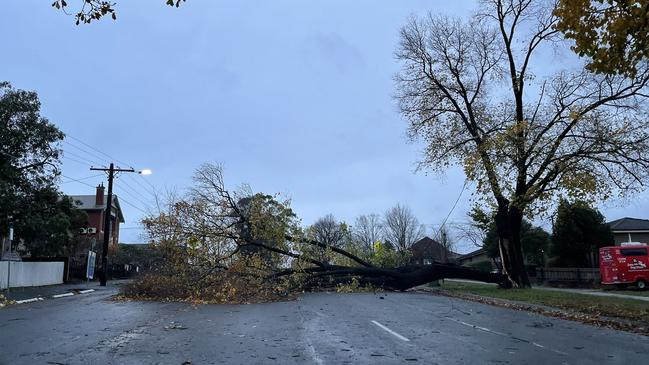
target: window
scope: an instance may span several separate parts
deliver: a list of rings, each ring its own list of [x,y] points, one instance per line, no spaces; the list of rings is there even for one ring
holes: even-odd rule
[[[620,252],[623,256],[647,256],[647,249],[645,248],[634,248],[632,249],[621,249]]]

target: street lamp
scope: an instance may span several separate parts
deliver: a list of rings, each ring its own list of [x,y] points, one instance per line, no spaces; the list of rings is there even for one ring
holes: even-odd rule
[[[148,169],[145,169],[138,171],[138,173],[145,176],[150,175],[152,174],[152,170]]]

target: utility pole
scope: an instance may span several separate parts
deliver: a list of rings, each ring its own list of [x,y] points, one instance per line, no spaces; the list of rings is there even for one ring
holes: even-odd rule
[[[113,180],[116,172],[135,172],[133,168],[127,169],[123,169],[115,168],[112,162],[108,168],[97,168],[91,167],[90,170],[97,171],[103,171],[108,172],[108,190],[106,204],[104,226],[104,231],[101,262],[102,262],[100,276],[100,286],[106,286],[108,267],[108,255],[107,257],[111,228],[112,193]]]

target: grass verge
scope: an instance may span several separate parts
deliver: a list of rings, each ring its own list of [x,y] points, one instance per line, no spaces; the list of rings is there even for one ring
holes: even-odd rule
[[[482,302],[488,304],[536,312],[542,314],[618,329],[649,335],[649,302],[631,299],[609,297],[601,297],[583,294],[550,291],[535,289],[501,289],[495,286],[486,284],[446,281],[436,290],[439,294]]]

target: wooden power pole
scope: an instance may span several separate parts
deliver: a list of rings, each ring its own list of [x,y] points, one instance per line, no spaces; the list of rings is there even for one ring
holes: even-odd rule
[[[115,168],[112,162],[108,168],[97,168],[91,167],[90,170],[97,171],[103,171],[108,172],[108,188],[104,221],[104,231],[101,260],[101,270],[99,274],[100,282],[100,286],[106,286],[108,270],[108,252],[111,229],[112,194],[113,180],[116,172],[135,172],[133,168],[125,169]]]

